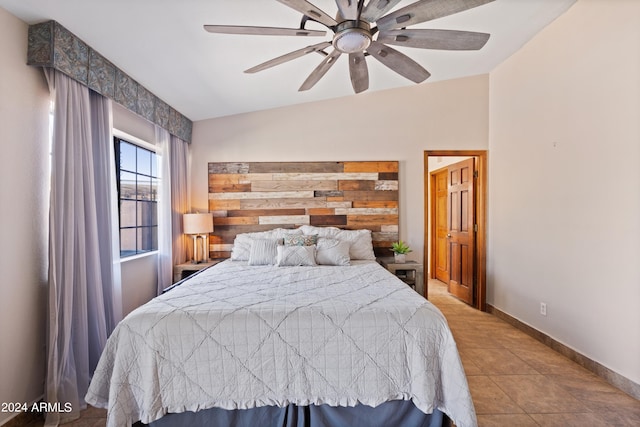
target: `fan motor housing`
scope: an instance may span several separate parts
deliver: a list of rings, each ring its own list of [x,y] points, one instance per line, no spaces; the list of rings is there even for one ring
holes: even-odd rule
[[[370,25],[365,21],[348,20],[339,23],[336,28],[332,43],[335,48],[341,52],[347,54],[365,51],[371,43],[372,37],[370,30]]]

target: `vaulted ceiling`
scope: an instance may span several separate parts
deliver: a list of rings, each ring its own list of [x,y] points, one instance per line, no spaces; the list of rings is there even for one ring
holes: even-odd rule
[[[326,40],[330,41],[331,31],[324,37],[300,37],[210,34],[203,29],[204,24],[265,26],[296,28],[300,26],[302,14],[275,0],[46,0],[0,0],[0,6],[30,24],[52,19],[57,21],[163,100],[194,121],[339,97],[366,96],[371,92],[415,84],[374,60],[367,59],[370,83],[368,91],[355,95],[351,86],[347,58],[340,58],[324,77],[309,91],[298,92],[300,85],[323,59],[321,55],[313,53],[255,74],[245,74],[244,70],[283,54]],[[567,10],[577,0],[496,0],[490,3],[459,13],[410,27],[484,32],[492,34],[486,45],[479,51],[446,51],[393,47],[409,56],[430,72],[432,76],[420,84],[487,73],[515,52],[543,28]],[[336,0],[310,0],[313,4],[332,16],[336,16]],[[321,24],[310,21],[305,25],[307,29],[327,30]],[[403,0],[393,10],[409,5],[412,0]]]

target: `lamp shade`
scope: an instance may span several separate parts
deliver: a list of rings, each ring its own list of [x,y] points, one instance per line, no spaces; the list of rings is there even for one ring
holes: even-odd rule
[[[213,220],[213,215],[210,213],[195,213],[191,214],[183,214],[183,232],[186,234],[205,234],[210,233],[214,231]]]

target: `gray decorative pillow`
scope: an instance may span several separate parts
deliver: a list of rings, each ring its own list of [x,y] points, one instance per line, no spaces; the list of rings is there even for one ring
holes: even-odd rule
[[[308,246],[315,245],[318,240],[318,234],[308,235],[304,235],[288,235],[284,236],[284,245],[289,246]]]
[[[303,231],[296,229],[289,229],[278,228],[263,232],[241,233],[236,235],[231,253],[231,259],[235,261],[248,261],[249,258],[252,241],[258,239],[280,239],[289,234],[296,234],[301,235]]]
[[[254,266],[261,265],[275,265],[277,258],[278,239],[256,239],[252,241],[248,261],[248,265]]]
[[[315,255],[316,249],[315,245],[309,246],[288,246],[277,246],[277,259],[276,266],[313,266],[317,265],[315,261]]]
[[[349,253],[350,249],[350,244],[347,242],[329,238],[319,238],[317,243],[316,260],[317,264],[322,265],[347,266],[350,265],[350,257]]]

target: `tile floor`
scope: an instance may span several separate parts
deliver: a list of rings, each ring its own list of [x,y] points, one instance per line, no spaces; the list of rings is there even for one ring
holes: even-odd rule
[[[456,341],[467,376],[480,426],[564,426],[640,426],[640,401],[635,399],[613,387],[585,369],[503,321],[492,315],[475,310],[449,295],[444,284],[438,281],[429,280],[429,300],[441,310],[447,319]]]
[[[577,426],[584,427],[611,426],[640,426],[640,401],[630,397],[568,359],[492,315],[475,310],[447,294],[445,285],[435,280],[429,280],[429,298],[445,315],[454,334],[468,379],[480,427]],[[105,425],[105,410],[90,408],[83,412],[80,419],[65,426],[76,427],[101,427]],[[43,425],[42,421],[32,423],[27,427],[39,427]]]

